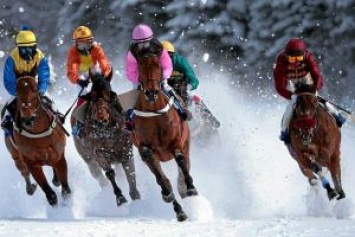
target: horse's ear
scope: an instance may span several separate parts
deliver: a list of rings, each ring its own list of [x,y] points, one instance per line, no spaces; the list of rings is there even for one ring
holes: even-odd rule
[[[109,74],[106,78],[105,76],[105,80],[109,82],[110,82],[112,78],[113,74],[113,70],[112,66]]]

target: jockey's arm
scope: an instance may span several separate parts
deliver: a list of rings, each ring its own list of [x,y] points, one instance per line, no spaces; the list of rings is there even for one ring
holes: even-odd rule
[[[178,55],[177,54],[178,58],[178,70],[183,72],[183,73],[186,77],[188,81],[188,83],[191,87],[191,90],[194,90],[198,88],[199,82],[192,68],[188,62],[185,57]]]
[[[3,79],[5,88],[10,95],[14,96],[16,95],[16,80],[15,69],[15,65],[14,61],[12,57],[8,57],[5,64],[4,71],[4,75]]]
[[[47,58],[45,57],[43,57],[40,62],[38,66],[38,89],[41,94],[43,94],[46,92],[50,82],[50,70]]]
[[[173,69],[173,66],[172,61],[168,53],[164,48],[160,57],[160,62],[162,70],[162,76],[164,80],[165,80],[171,77]]]
[[[112,69],[109,61],[107,57],[104,52],[103,48],[99,45],[96,45],[95,48],[95,52],[91,52],[94,53],[95,53],[95,57],[96,57],[99,63],[101,69],[104,76],[107,77],[109,76]]]
[[[75,46],[72,46],[69,51],[66,64],[67,70],[67,76],[70,82],[74,84],[78,84],[77,83],[80,78],[79,77],[79,71],[80,59],[78,55],[76,54],[75,50],[76,50]]]
[[[307,58],[309,65],[311,75],[316,85],[316,89],[319,90],[322,88],[323,84],[323,79],[320,68],[319,67],[313,55],[314,54],[308,53],[308,57]]]
[[[138,78],[138,66],[137,61],[133,55],[129,50],[126,56],[125,63],[125,73],[127,78],[130,82],[134,84],[138,84],[139,83]]]
[[[277,59],[273,74],[274,74],[274,79],[276,91],[283,97],[287,99],[291,99],[291,97],[292,93],[286,89],[287,82],[286,81],[286,75],[283,54],[280,54],[277,58]]]

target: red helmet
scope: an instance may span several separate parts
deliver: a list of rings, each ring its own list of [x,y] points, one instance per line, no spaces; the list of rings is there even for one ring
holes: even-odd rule
[[[288,54],[292,54],[294,52],[300,52],[304,53],[305,49],[306,51],[306,46],[304,41],[302,39],[298,38],[293,38],[289,40],[285,47],[285,53]]]

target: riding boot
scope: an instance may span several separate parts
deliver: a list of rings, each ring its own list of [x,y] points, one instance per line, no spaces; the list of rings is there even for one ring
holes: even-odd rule
[[[199,104],[202,110],[201,112],[202,116],[204,116],[210,120],[208,121],[211,121],[213,125],[213,127],[218,128],[220,127],[220,122],[218,120],[212,113],[208,108],[205,103],[201,100],[198,104],[198,106]]]
[[[335,118],[336,123],[339,128],[343,127],[342,126],[346,121],[346,120],[342,115],[333,105],[328,102],[325,102],[324,104],[327,109],[331,115]]]
[[[13,118],[11,114],[7,111],[6,111],[1,123],[1,127],[4,131],[5,132],[5,136],[7,136],[12,135],[13,131]]]
[[[65,117],[58,109],[52,100],[45,95],[42,95],[41,97],[41,101],[44,105],[47,108],[54,114],[55,114],[63,125],[65,122]]]
[[[174,90],[170,90],[166,92],[166,91],[162,90],[169,96],[172,96],[174,99],[174,106],[177,110],[179,114],[184,121],[189,121],[193,118],[192,114],[188,109],[184,103],[183,103],[175,92]]]
[[[131,133],[133,132],[135,127],[134,124],[134,114],[133,109],[128,109],[126,112],[126,121],[125,119],[123,130],[127,132],[127,133]]]
[[[72,128],[72,135],[78,138],[81,138],[82,137],[83,127],[84,129],[84,124],[81,122],[77,120],[75,125]]]

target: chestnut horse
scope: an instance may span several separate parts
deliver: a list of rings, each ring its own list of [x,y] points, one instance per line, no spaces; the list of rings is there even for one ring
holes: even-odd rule
[[[117,206],[127,202],[116,182],[115,177],[115,171],[111,165],[121,164],[125,173],[129,186],[130,191],[129,193],[132,200],[140,199],[140,195],[137,189],[136,182],[135,168],[132,149],[133,147],[130,137],[122,132],[122,127],[124,120],[123,114],[118,112],[122,112],[122,108],[112,108],[120,104],[113,103],[114,99],[117,103],[117,95],[111,89],[109,82],[101,75],[91,75],[91,80],[93,84],[89,97],[89,103],[86,107],[84,115],[84,128],[83,135],[79,138],[74,136],[74,142],[78,152],[87,164],[93,177],[97,179],[101,186],[105,186],[108,179],[112,185],[116,199]],[[72,126],[76,123],[72,113]],[[102,169],[105,173],[107,179],[103,176]]]
[[[340,199],[345,198],[345,194],[342,188],[341,179],[340,152],[341,135],[334,118],[317,99],[314,87],[304,86],[298,89],[296,94],[298,95],[293,114],[291,119],[290,126],[291,148],[295,153],[295,158],[303,174],[308,178],[310,185],[316,185],[319,179],[321,180],[323,187],[327,190],[328,198],[331,199],[335,198]],[[326,167],[330,172],[335,188],[331,188],[329,183],[322,172],[322,167]]]
[[[138,58],[139,80],[141,84],[140,93],[137,100],[134,112],[135,114],[135,131],[132,135],[133,142],[138,149],[143,161],[144,161],[156,178],[157,183],[161,186],[163,200],[168,203],[173,203],[175,213],[179,221],[183,221],[188,218],[175,198],[170,182],[164,173],[159,162],[171,161],[174,157],[179,169],[178,187],[179,193],[182,198],[189,196],[198,195],[197,191],[193,184],[193,180],[189,173],[190,165],[189,155],[190,137],[189,127],[186,121],[182,121],[178,113],[173,107],[173,98],[168,98],[164,95],[160,85],[161,81],[161,69],[158,57],[154,55]]]
[[[48,165],[52,167],[54,172],[53,184],[57,186],[62,185],[61,191],[63,198],[68,198],[71,192],[68,182],[67,173],[67,165],[65,157],[65,151],[66,139],[64,131],[60,126],[58,118],[46,109],[41,102],[35,78],[31,76],[18,77],[16,88],[17,94],[14,117],[14,129],[13,136],[7,136],[5,139],[6,145],[14,160],[17,167],[26,181],[26,190],[29,195],[33,194],[37,186],[31,183],[30,178],[30,173],[43,190],[50,205],[57,205],[57,196],[47,181],[42,166]]]

